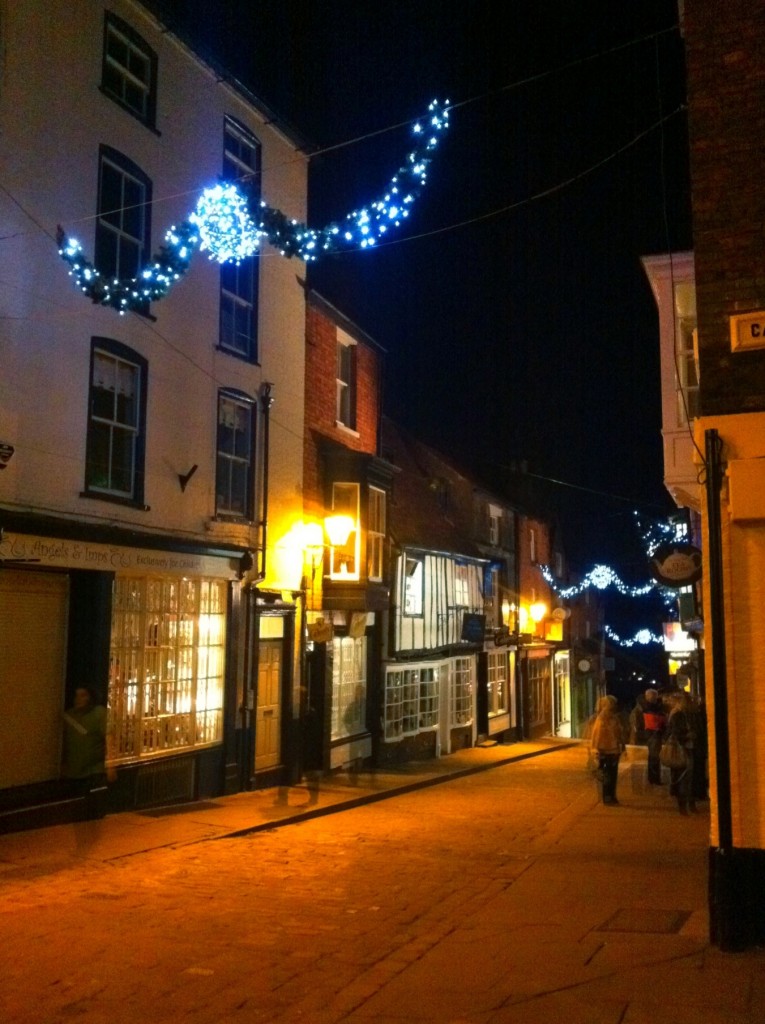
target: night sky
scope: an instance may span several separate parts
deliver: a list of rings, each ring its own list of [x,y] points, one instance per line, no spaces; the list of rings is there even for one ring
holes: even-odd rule
[[[408,150],[408,123],[424,113],[433,97],[452,101],[451,128],[435,155],[428,182],[406,229],[384,248],[329,257],[310,268],[309,282],[388,351],[385,407],[391,415],[475,471],[498,482],[522,462],[548,507],[559,516],[570,561],[585,570],[598,560],[615,564],[632,583],[646,579],[631,509],[659,517],[673,508],[662,486],[657,314],[640,255],[690,247],[683,61],[675,0],[516,0],[501,10],[494,2],[314,0],[189,0],[176,6],[224,63],[317,150],[311,162],[309,223],[318,228],[378,196]],[[374,138],[321,152],[374,132]]]

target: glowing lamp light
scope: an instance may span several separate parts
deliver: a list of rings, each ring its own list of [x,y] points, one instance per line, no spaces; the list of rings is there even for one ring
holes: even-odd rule
[[[340,548],[346,544],[351,533],[355,526],[355,522],[351,516],[340,514],[327,517],[324,522],[324,526],[328,537],[332,546]]]
[[[538,624],[540,622],[545,618],[547,611],[546,605],[542,602],[535,602],[530,606],[529,611],[530,616],[534,622]]]
[[[313,522],[312,523],[304,524],[302,528],[302,548],[310,552],[323,548],[324,538],[322,527],[319,523]]]

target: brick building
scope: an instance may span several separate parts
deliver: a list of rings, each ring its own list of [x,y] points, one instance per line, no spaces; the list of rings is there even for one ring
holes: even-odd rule
[[[381,413],[384,355],[382,348],[316,292],[308,292],[306,308],[305,404],[303,513],[306,533],[305,595],[308,636],[302,708],[303,768],[329,770],[362,762],[373,756],[374,723],[379,720],[379,684],[383,615],[388,603],[387,521],[392,468],[379,457],[379,428]],[[343,527],[341,537],[334,532],[337,526]]]
[[[724,948],[735,949],[765,941],[765,701],[765,629],[762,611],[765,598],[765,328],[765,181],[762,170],[765,129],[765,5],[744,0],[686,0],[684,14],[687,70],[699,373],[698,417],[694,425],[697,452],[706,485],[700,504],[703,524],[705,653],[711,744],[710,759],[712,822],[710,845],[710,901],[712,940]]]

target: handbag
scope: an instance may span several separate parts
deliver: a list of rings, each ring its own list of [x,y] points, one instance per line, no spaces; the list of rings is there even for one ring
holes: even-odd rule
[[[687,755],[684,748],[675,736],[669,736],[662,744],[660,751],[659,759],[661,764],[671,769],[677,769],[686,767],[687,763]]]

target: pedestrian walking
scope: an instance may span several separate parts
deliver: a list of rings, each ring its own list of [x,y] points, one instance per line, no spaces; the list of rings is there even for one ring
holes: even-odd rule
[[[680,814],[687,815],[696,809],[693,788],[694,743],[695,736],[693,727],[694,723],[693,709],[689,695],[684,690],[679,690],[669,696],[670,711],[667,720],[663,742],[667,743],[674,740],[684,753],[684,764],[670,767],[670,794],[675,796]]]
[[[81,686],[75,690],[73,704],[63,715],[64,735],[62,774],[69,780],[71,795],[84,797],[86,804],[86,816],[90,818],[103,817],[106,806],[106,782],[113,779],[114,769],[106,767],[107,745],[107,711],[96,699],[91,687]]]
[[[647,775],[649,784],[658,785],[662,783],[661,773],[660,752],[664,733],[666,726],[666,716],[664,708],[658,693],[655,689],[648,689],[643,696],[643,719],[647,750]]]
[[[605,805],[618,805],[619,801],[616,796],[619,760],[625,748],[623,725],[618,714],[616,698],[610,694],[599,699],[596,710],[596,715],[590,738],[590,749],[598,761],[598,766],[602,776],[602,800]]]

